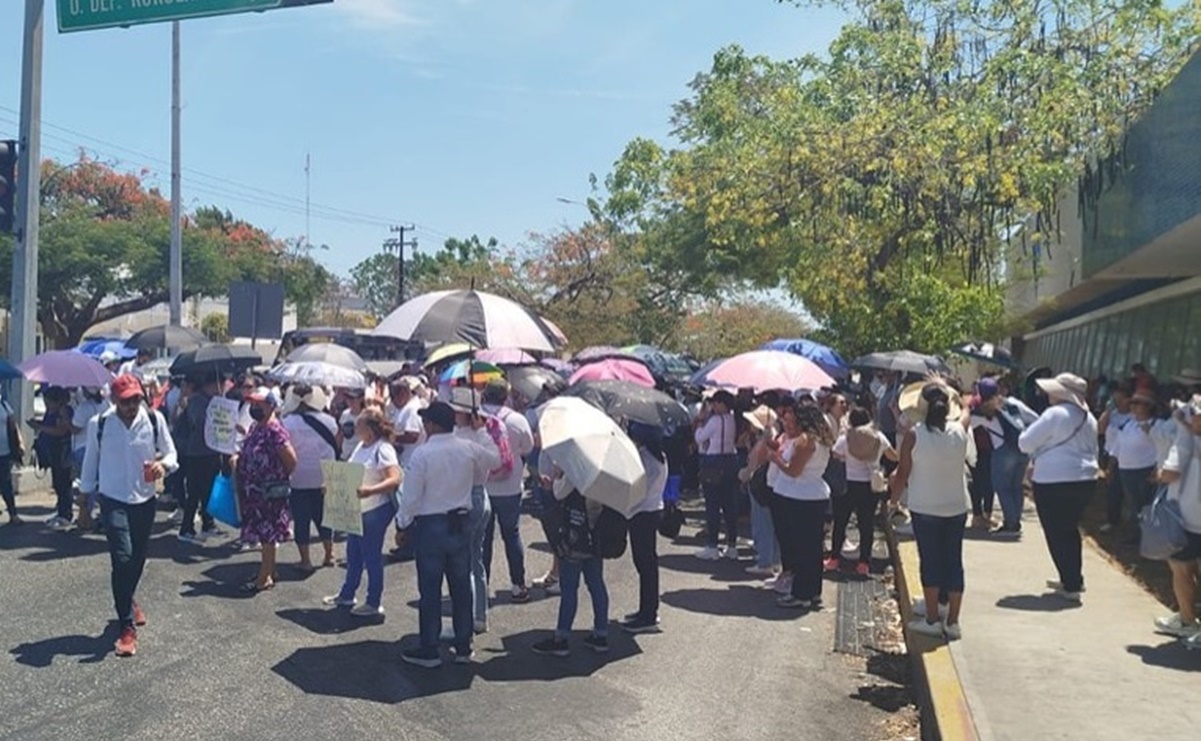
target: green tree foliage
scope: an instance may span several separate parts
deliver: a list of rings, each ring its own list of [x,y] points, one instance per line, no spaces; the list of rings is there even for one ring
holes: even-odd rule
[[[201,332],[211,341],[217,343],[227,343],[232,341],[232,337],[229,332],[229,326],[228,315],[221,313],[213,313],[207,315],[201,320],[200,327]]]
[[[76,345],[92,325],[149,308],[168,301],[169,205],[159,192],[141,182],[146,173],[122,173],[99,161],[83,157],[67,166],[50,160],[44,163],[39,255],[38,320],[51,347]],[[183,232],[183,297],[224,295],[233,280],[283,280],[293,300],[312,289],[323,271],[310,260],[289,260],[284,246],[265,232],[217,208],[202,208],[185,221]],[[0,300],[6,304],[11,293],[12,239],[0,236]]]
[[[995,331],[1001,322],[1004,269],[1025,259],[1024,246],[1055,231],[1060,197],[1099,159],[1121,147],[1123,133],[1186,60],[1198,31],[1198,16],[1189,2],[1172,7],[1155,0],[851,0],[841,3],[852,17],[825,55],[777,61],[730,47],[717,53],[712,68],[692,82],[692,96],[676,105],[673,120],[678,147],[667,151],[644,139],[632,142],[605,183],[607,215],[635,232],[646,255],[695,286],[730,278],[789,288],[836,344],[848,352],[899,347],[942,352],[950,342]],[[929,326],[936,318],[949,327],[944,333]]]

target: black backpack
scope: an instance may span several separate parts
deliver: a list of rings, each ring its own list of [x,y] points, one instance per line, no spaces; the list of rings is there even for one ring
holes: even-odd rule
[[[615,559],[620,558],[625,554],[627,541],[628,525],[627,519],[619,512],[609,507],[605,506],[597,519],[593,531],[598,554],[604,559]]]
[[[594,557],[598,555],[592,529],[589,524],[586,503],[579,491],[572,491],[558,506],[555,515],[558,522],[556,530],[557,536],[554,546],[555,552],[560,558],[576,561]]]

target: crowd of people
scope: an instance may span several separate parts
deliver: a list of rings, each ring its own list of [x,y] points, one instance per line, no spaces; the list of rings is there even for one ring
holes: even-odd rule
[[[663,428],[634,422],[624,426],[646,472],[646,492],[614,528],[610,510],[582,497],[541,447],[538,415],[556,391],[550,386],[530,400],[497,378],[479,386],[433,388],[417,367],[363,389],[279,386],[249,372],[234,377],[182,378],[157,389],[138,373],[139,358],[104,389],[43,389],[46,413],[31,424],[38,466],[49,470],[57,504],[49,527],[103,531],[110,546],[114,606],[121,626],[116,654],[133,656],[146,615],[136,599],[160,492],[174,504],[179,541],[195,548],[226,535],[209,510],[209,496],[224,478],[233,483],[239,508],[237,547],[262,553],[257,573],[241,587],[251,595],[275,588],[279,545],[294,542],[298,567],[307,573],[336,564],[335,535],[324,523],[323,460],[361,463],[366,474],[358,489],[363,533],[345,536],[345,581],[323,604],[363,619],[383,616],[384,564],[390,530],[394,556],[416,560],[420,639],[401,656],[418,667],[440,667],[442,583],[447,583],[452,605],[452,660],[471,662],[473,636],[487,631],[491,594],[506,590],[510,602],[527,602],[533,588],[561,597],[558,623],[536,653],[567,656],[581,580],[591,595],[594,622],[585,646],[607,652],[610,604],[603,562],[630,552],[639,577],[639,604],[619,624],[632,633],[660,631],[658,534],[672,535],[680,491],[697,490],[705,504],[698,559],[742,561],[742,517],[750,515],[748,575],[761,578],[783,610],[820,611],[825,576],[870,577],[877,526],[902,511],[917,543],[924,598],[916,601],[909,631],[958,640],[965,587],[963,540],[969,526],[998,539],[1020,539],[1025,491],[1031,492],[1057,579],[1047,582],[1054,595],[1075,603],[1083,599],[1081,517],[1103,478],[1108,501],[1106,531],[1138,537],[1138,515],[1162,484],[1180,504],[1189,541],[1170,561],[1180,611],[1155,622],[1158,630],[1201,641],[1194,605],[1201,545],[1201,466],[1192,466],[1201,429],[1201,374],[1160,385],[1140,366],[1122,383],[1043,373],[1024,385],[1020,379],[985,376],[967,388],[944,376],[863,375],[843,387],[817,390],[679,392],[694,421],[691,427]],[[529,580],[520,523],[527,493],[555,555],[546,573]],[[214,451],[204,433],[211,401],[220,395],[238,402],[236,454]],[[0,465],[9,470],[25,453],[19,424],[8,405],[0,405],[8,433],[0,442]],[[0,490],[11,520],[19,523],[9,475],[0,469]],[[492,555],[498,526],[508,575],[494,578]]]

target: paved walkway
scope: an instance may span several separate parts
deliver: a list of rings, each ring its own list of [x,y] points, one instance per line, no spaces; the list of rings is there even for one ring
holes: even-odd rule
[[[1168,610],[1086,542],[1083,564],[1087,589],[1082,606],[1073,606],[1049,594],[1044,581],[1056,578],[1035,513],[1028,509],[1024,518],[1024,538],[1016,543],[976,537],[965,543],[967,587],[963,617],[964,640],[950,644],[951,668],[930,679],[935,703],[950,709],[951,726],[956,726],[954,688],[946,686],[946,675],[958,675],[971,724],[979,738],[988,740],[1075,739],[1130,741],[1134,739],[1180,739],[1196,737],[1201,727],[1201,652],[1189,652],[1170,637],[1154,634],[1152,620]],[[916,547],[911,538],[901,542],[902,562],[911,593],[917,596]],[[927,670],[939,674],[936,652],[944,649],[927,647]],[[970,726],[964,733],[944,731],[944,739],[970,736]]]

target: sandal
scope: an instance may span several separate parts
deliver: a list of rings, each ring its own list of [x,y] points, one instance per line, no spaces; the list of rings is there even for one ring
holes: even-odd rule
[[[275,585],[275,581],[269,581],[266,585],[260,586],[258,585],[257,580],[252,580],[241,585],[241,591],[251,594],[256,594],[260,592],[272,590]]]

